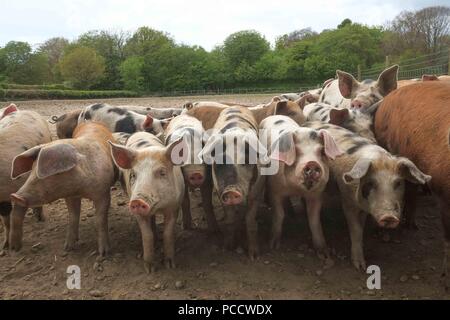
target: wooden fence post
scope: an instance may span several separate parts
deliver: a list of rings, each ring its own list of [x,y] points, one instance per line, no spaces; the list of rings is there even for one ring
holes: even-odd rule
[[[361,65],[358,64],[357,67],[357,80],[360,81],[361,81]]]
[[[385,58],[385,68],[388,68],[390,64],[390,61],[389,56],[388,54]]]

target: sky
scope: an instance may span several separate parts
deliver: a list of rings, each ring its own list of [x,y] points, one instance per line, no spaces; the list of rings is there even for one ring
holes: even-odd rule
[[[251,29],[259,31],[273,44],[277,36],[308,27],[319,32],[324,29],[335,28],[344,18],[349,18],[353,21],[369,25],[383,25],[403,10],[416,10],[427,6],[448,4],[449,1],[407,0],[386,1],[382,0],[336,0],[332,1],[316,0],[270,0],[191,0],[187,1],[177,0],[58,0],[54,1],[48,0],[29,1],[19,0],[0,0],[0,10],[2,17],[0,21],[0,46],[4,46],[7,42],[12,40],[29,42],[34,48],[49,38],[59,36],[74,40],[81,34],[90,30],[121,30],[132,32],[141,26],[146,26],[167,32],[179,43],[201,46],[208,50],[221,43],[230,34],[237,31]]]

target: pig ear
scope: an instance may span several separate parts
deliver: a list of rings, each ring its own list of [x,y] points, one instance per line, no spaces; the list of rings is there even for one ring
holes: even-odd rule
[[[153,123],[154,121],[154,119],[149,113],[146,117],[146,118],[142,126],[143,126],[143,130],[146,130],[152,128]]]
[[[220,135],[212,135],[207,141],[205,145],[199,154],[199,157],[207,164],[213,164],[214,160],[215,157],[220,155],[215,153],[216,146],[223,143],[222,136]],[[213,156],[213,152],[214,150],[214,154]]]
[[[333,78],[331,78],[325,81],[324,82],[322,86],[322,88],[324,88],[330,84],[330,83],[336,79]]]
[[[69,144],[62,143],[54,145],[45,147],[44,146],[38,156],[37,163],[37,177],[40,179],[44,179],[50,176],[58,174],[69,171],[77,165],[78,161],[78,154],[77,149],[73,146]]]
[[[189,154],[189,150],[188,145],[183,135],[182,137],[180,137],[169,145],[166,149],[166,155],[169,160],[175,165],[182,165],[188,161]]]
[[[329,123],[332,124],[340,126],[342,126],[343,123],[349,119],[350,115],[350,110],[346,108],[342,109],[334,109],[334,108],[330,110],[330,115],[329,113],[330,118]]]
[[[320,130],[319,132],[323,140],[324,145],[324,149],[325,155],[329,158],[333,160],[337,157],[343,154],[343,153],[339,148],[334,139],[326,130]]]
[[[14,104],[10,104],[9,106],[4,109],[2,114],[0,115],[0,119],[4,118],[6,116],[11,113],[18,111],[18,109],[16,105]]]
[[[189,110],[190,110],[194,107],[192,102],[188,102],[184,104],[182,108],[182,109]]]
[[[112,143],[111,141],[107,141],[110,145],[111,149],[111,154],[115,164],[120,168],[123,169],[131,169],[134,161],[136,157],[136,152],[124,146]]]
[[[37,158],[42,147],[41,146],[37,146],[30,149],[15,157],[12,163],[11,178],[14,180],[31,171],[34,162]]]
[[[428,175],[425,174],[419,170],[413,162],[406,158],[400,158],[398,165],[399,170],[406,180],[415,184],[424,184],[428,183],[431,179],[432,177]]]
[[[428,81],[435,81],[439,80],[437,76],[435,75],[424,75],[426,74],[422,75],[422,80],[423,82]]]
[[[337,69],[338,84],[340,92],[343,97],[348,99],[351,98],[352,94],[357,88],[359,85],[358,81],[350,74],[349,73],[338,70]]]
[[[352,170],[343,174],[343,179],[346,184],[352,184],[359,183],[359,179],[360,179],[366,175],[371,165],[371,159],[361,158],[354,164]]]
[[[175,116],[173,117],[160,120],[161,125],[164,130],[165,130]]]
[[[284,100],[277,102],[277,105],[275,106],[274,115],[281,115],[288,114],[289,107],[289,103],[288,100]]]
[[[294,102],[298,105],[302,111],[304,107],[308,104],[313,103],[315,99],[313,95],[309,93],[306,94]]]
[[[292,132],[285,132],[278,137],[271,145],[270,158],[276,160],[283,162],[290,167],[295,161],[296,155],[295,145]]]
[[[269,104],[276,103],[282,101],[282,98],[279,96],[274,96],[271,100]]]
[[[380,75],[377,82],[383,96],[387,95],[392,91],[396,89],[397,89],[397,84],[398,72],[399,66],[395,65],[391,67],[384,70]]]

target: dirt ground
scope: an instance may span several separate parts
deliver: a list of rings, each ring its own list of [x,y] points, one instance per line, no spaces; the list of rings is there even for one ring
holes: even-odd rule
[[[134,219],[127,211],[127,200],[118,186],[114,190],[109,219],[112,253],[105,261],[99,261],[96,256],[96,237],[94,213],[91,202],[84,200],[80,228],[80,243],[76,251],[65,253],[63,247],[68,218],[65,203],[61,200],[45,207],[46,222],[36,222],[31,215],[26,219],[24,229],[24,247],[19,254],[0,253],[0,299],[450,299],[450,294],[445,294],[440,281],[443,247],[443,237],[438,210],[433,199],[425,196],[420,199],[418,217],[419,230],[415,231],[400,229],[390,233],[382,232],[369,222],[365,232],[365,252],[368,265],[375,264],[381,268],[381,290],[367,290],[366,283],[368,275],[354,270],[349,259],[350,249],[349,233],[341,210],[336,202],[327,205],[323,211],[324,231],[329,245],[332,249],[335,264],[329,269],[317,258],[311,247],[310,233],[301,205],[297,202],[297,215],[286,217],[281,249],[276,251],[269,251],[270,210],[262,206],[259,212],[259,240],[261,255],[257,261],[251,263],[243,250],[224,251],[216,245],[215,238],[207,233],[198,191],[191,194],[195,229],[186,231],[178,224],[177,230],[176,253],[177,270],[167,270],[161,265],[156,273],[146,274],[139,256],[141,249],[140,232]],[[238,96],[162,98],[101,100],[115,105],[132,104],[148,106],[179,106],[188,101],[211,100],[256,104],[269,101],[272,95],[244,95]],[[98,101],[78,100],[74,101],[36,101],[16,102],[20,108],[35,110],[48,118]],[[81,290],[67,290],[67,268],[70,264],[81,267]],[[216,201],[216,213],[220,221],[222,211]],[[157,247],[161,255],[161,241]],[[0,238],[4,231],[0,226]],[[160,237],[162,227],[159,223]]]

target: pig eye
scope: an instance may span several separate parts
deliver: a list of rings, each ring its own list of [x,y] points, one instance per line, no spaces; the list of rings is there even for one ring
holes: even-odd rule
[[[362,187],[362,194],[363,198],[367,199],[371,191],[376,189],[376,185],[374,181],[369,181],[365,183],[364,183]]]
[[[166,177],[167,173],[167,170],[165,168],[161,168],[156,171],[158,172],[156,172],[158,177]]]
[[[400,179],[398,179],[394,181],[393,187],[394,189],[398,189],[402,184],[403,181]]]
[[[132,181],[136,179],[136,175],[134,171],[132,171],[131,170],[130,174],[129,178],[130,176],[130,181]]]

